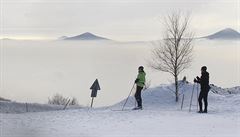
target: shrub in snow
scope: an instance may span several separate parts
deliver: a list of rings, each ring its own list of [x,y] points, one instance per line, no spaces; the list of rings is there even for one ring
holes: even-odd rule
[[[56,93],[53,97],[48,99],[48,104],[61,105],[66,105],[68,102],[68,105],[77,105],[78,103],[76,98],[71,99],[73,100],[68,99],[70,98],[64,97],[61,95],[57,93],[57,95]]]
[[[73,98],[70,102],[69,105],[78,105],[78,102],[76,98],[74,96]]]

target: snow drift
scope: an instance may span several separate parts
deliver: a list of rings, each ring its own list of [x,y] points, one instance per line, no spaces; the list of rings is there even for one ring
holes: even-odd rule
[[[193,93],[192,110],[197,112],[197,107],[198,103],[197,101],[198,95],[200,91],[200,84],[194,84],[186,82],[180,82],[179,102],[175,102],[174,84],[166,85],[161,85],[157,87],[147,89],[142,92],[143,104],[144,110],[180,110],[183,101],[183,110],[189,111],[191,97]],[[238,87],[228,88],[224,89],[213,85],[211,85],[211,89],[208,96],[209,104],[209,112],[224,112],[228,113],[231,112],[235,112],[239,109],[240,101],[240,89],[238,85]],[[17,113],[34,112],[38,112],[58,110],[63,110],[64,106],[43,104],[31,103],[24,103],[0,101],[0,113]],[[110,107],[97,108],[101,110],[101,109],[105,110],[110,108],[112,110],[121,110],[124,103],[125,103],[126,99]],[[125,107],[126,110],[132,109],[136,104],[134,97],[130,96],[128,101]],[[68,109],[80,109],[78,108],[84,109],[83,107],[77,106],[68,106]],[[194,91],[192,90],[194,85]],[[184,95],[184,100],[182,99]],[[134,93],[134,89],[132,93]],[[87,109],[89,108],[84,108]]]
[[[199,114],[194,112],[196,109],[196,96],[197,90],[194,91],[193,107],[193,111],[189,113],[188,111],[190,98],[192,92],[193,84],[187,83],[181,86],[180,99],[185,95],[184,107],[182,111],[180,109],[180,103],[175,103],[175,97],[171,90],[173,89],[174,85],[163,85],[143,91],[143,101],[144,109],[139,111],[111,111],[114,109],[120,110],[125,100],[113,106],[109,107],[94,109],[88,109],[88,108],[60,111],[53,111],[37,113],[8,114],[0,113],[0,117],[1,137],[8,137],[12,136],[17,137],[21,137],[25,136],[32,137],[77,137],[75,136],[84,137],[135,137],[194,137],[239,137],[239,116],[240,94],[232,94],[224,95],[211,92],[209,94],[209,114]],[[132,108],[134,105],[134,98],[131,96],[126,108]]]
[[[194,84],[190,83],[180,82],[180,89],[179,93],[180,95],[179,102],[175,102],[174,86],[173,84],[169,85],[163,85],[153,88],[151,88],[147,89],[142,92],[143,104],[144,109],[151,110],[157,109],[166,110],[180,110],[181,108],[181,104],[182,102],[183,101],[183,110],[189,110],[191,96],[193,92],[192,110],[197,111],[197,107],[198,103],[197,99],[200,91],[200,85],[198,84]],[[239,109],[238,107],[240,104],[240,91],[239,87],[230,88],[218,90],[215,86],[211,89],[208,96],[209,104],[209,111],[216,112],[235,112]],[[134,107],[136,105],[135,100],[133,96],[131,96],[128,101],[126,105],[125,109],[130,109]],[[126,99],[112,106],[112,109],[121,109],[126,100]],[[182,99],[184,95],[184,100],[182,100]],[[231,93],[236,93],[234,94],[229,94]],[[194,92],[193,89],[193,85],[194,87]],[[232,92],[227,92],[227,91],[231,91]]]

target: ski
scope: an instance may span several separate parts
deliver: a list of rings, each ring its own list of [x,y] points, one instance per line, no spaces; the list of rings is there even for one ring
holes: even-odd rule
[[[137,107],[135,108],[131,109],[133,110],[142,110],[144,108]]]
[[[120,109],[111,109],[111,111],[131,111],[133,109],[122,109],[124,110]]]

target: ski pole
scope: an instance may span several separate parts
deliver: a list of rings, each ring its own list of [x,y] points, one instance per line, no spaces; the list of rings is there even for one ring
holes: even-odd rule
[[[192,102],[194,89],[195,85],[195,84],[194,82],[193,87],[191,97],[189,109],[189,113],[191,110]]]
[[[197,84],[197,112],[198,110],[198,102],[199,90],[199,84]]]
[[[135,85],[135,83],[134,83],[127,98],[122,108],[122,112],[123,111],[126,104],[130,96]]]

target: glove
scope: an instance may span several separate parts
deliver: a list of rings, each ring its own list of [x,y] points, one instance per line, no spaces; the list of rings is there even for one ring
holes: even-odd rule
[[[198,82],[196,81],[198,80],[194,79],[194,83]]]
[[[136,79],[135,82],[136,83],[140,80],[138,79]]]
[[[195,78],[200,79],[198,76]]]

